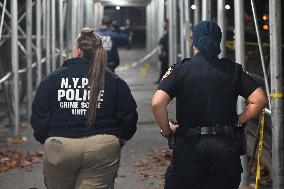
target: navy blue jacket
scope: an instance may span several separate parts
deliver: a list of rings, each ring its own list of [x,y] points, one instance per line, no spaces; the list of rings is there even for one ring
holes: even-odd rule
[[[133,136],[136,131],[136,125],[138,117],[136,110],[136,103],[126,82],[113,73],[106,71],[104,90],[100,94],[97,107],[96,121],[92,127],[86,127],[86,113],[88,105],[88,95],[89,89],[87,76],[90,65],[88,61],[82,58],[74,58],[66,61],[61,68],[57,69],[42,80],[37,90],[32,107],[31,124],[34,130],[34,135],[37,140],[42,143],[49,137],[53,136],[68,137],[73,138],[99,134],[111,134],[125,140],[129,140]]]
[[[112,29],[110,29],[103,28],[96,31],[96,32],[102,36],[102,40],[103,44],[104,47],[107,52],[108,62],[116,65],[117,66],[119,65],[120,61],[118,51],[118,47],[121,46],[122,46],[128,43],[128,38],[126,34],[114,32]]]

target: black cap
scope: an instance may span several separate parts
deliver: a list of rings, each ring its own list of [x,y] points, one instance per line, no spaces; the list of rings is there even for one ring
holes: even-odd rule
[[[222,37],[222,33],[220,28],[216,23],[209,21],[201,21],[193,28],[193,32],[192,36],[193,44],[196,47],[200,50],[201,54],[203,54],[210,57],[216,57],[221,53],[220,44]]]

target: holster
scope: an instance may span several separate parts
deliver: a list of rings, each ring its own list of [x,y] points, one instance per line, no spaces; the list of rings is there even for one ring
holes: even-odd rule
[[[245,129],[245,125],[241,127],[236,127],[236,132],[239,136],[240,140],[240,147],[239,152],[240,150],[240,155],[245,155],[246,153],[246,142],[247,138],[246,140]]]
[[[169,149],[173,149],[175,144],[175,137],[176,136],[172,135],[168,137],[167,137]]]

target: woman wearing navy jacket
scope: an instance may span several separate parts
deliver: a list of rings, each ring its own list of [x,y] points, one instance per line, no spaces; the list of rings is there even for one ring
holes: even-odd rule
[[[61,189],[82,188],[86,189],[91,188],[113,188],[115,175],[118,169],[122,145],[133,136],[136,131],[136,124],[138,119],[135,102],[127,84],[120,78],[106,69],[106,61],[107,63],[106,51],[103,49],[101,37],[89,28],[84,28],[79,35],[73,50],[73,58],[66,61],[61,68],[57,69],[41,81],[34,99],[32,109],[31,123],[34,130],[34,136],[44,147],[44,158],[43,167],[45,184],[48,189]]]

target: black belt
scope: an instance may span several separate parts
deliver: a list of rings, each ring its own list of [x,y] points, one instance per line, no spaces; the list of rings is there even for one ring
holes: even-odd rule
[[[235,130],[233,125],[217,125],[219,126],[205,127],[200,127],[198,126],[193,128],[189,128],[184,134],[186,136],[203,135],[212,135],[227,134],[231,134],[235,133]]]

